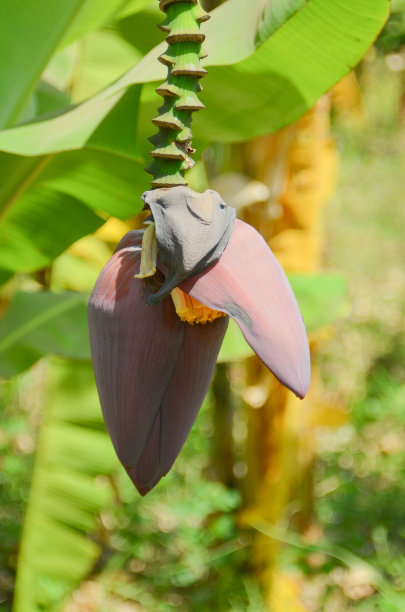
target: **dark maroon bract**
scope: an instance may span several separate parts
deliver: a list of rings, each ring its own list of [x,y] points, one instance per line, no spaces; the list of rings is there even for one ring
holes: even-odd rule
[[[192,325],[179,319],[169,295],[151,307],[147,303],[148,298],[158,291],[165,278],[159,269],[151,280],[134,278],[140,268],[142,232],[129,232],[121,241],[117,250],[101,272],[90,299],[88,311],[92,358],[104,418],[118,456],[140,493],[144,496],[169,471],[184,443],[197,415],[213,376],[217,357],[227,327],[228,317],[223,317],[209,323]],[[263,239],[252,227],[237,220],[228,244],[216,263],[183,281],[179,287],[207,307],[225,312],[237,322],[249,344],[278,379],[300,397],[304,396],[308,388],[310,372],[309,350],[304,324],[286,276]]]

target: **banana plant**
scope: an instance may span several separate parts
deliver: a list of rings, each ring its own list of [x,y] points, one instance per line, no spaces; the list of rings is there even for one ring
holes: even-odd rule
[[[149,213],[147,230],[126,234],[100,275],[89,302],[89,329],[94,369],[104,417],[118,456],[140,493],[144,496],[170,470],[194,422],[210,384],[229,316],[236,321],[248,343],[280,381],[302,398],[308,390],[310,373],[309,347],[301,314],[285,275],[263,238],[251,226],[235,219],[236,210],[228,207],[217,192],[208,190],[200,194],[188,188],[184,172],[193,166],[192,153],[191,113],[203,107],[196,93],[201,89],[199,82],[206,72],[199,62],[203,56],[201,45],[205,38],[199,27],[209,17],[201,8],[197,0],[160,0],[160,7],[167,15],[160,28],[167,32],[168,47],[158,60],[168,67],[167,80],[156,90],[165,100],[153,121],[160,131],[150,140],[155,147],[151,153],[154,161],[146,170],[153,175],[152,190],[145,192],[142,198]]]
[[[32,16],[27,7],[21,12],[19,4],[6,0],[1,7],[2,40],[1,56],[11,60],[2,62],[2,103],[5,130],[0,131],[1,184],[0,199],[0,281],[4,282],[16,273],[34,272],[49,264],[74,241],[98,228],[110,214],[125,220],[140,211],[143,202],[133,194],[142,193],[146,187],[143,169],[146,157],[145,144],[156,103],[153,82],[164,79],[166,67],[155,59],[166,51],[163,43],[144,56],[125,74],[87,99],[68,106],[58,90],[60,75],[69,59],[62,45],[112,16],[117,40],[121,29],[136,46],[138,36],[126,32],[121,17],[128,2],[98,3],[88,0],[59,0],[58,8],[51,0],[36,3],[37,26],[30,28],[30,39],[19,44],[22,20],[30,23]],[[210,68],[201,99],[207,108],[196,123],[194,132],[200,143],[239,141],[274,131],[295,120],[359,61],[383,25],[389,10],[388,0],[330,2],[326,0],[297,0],[287,3],[264,0],[229,0],[211,13],[212,19],[201,25],[206,35],[206,59],[202,59],[203,69]],[[76,74],[71,71],[63,82],[67,94]],[[142,30],[145,22],[141,11],[133,20]],[[53,42],[45,47],[42,42],[51,38]],[[143,3],[132,2],[133,11]],[[8,110],[18,106],[22,114]],[[99,44],[106,45],[104,36]]]
[[[156,325],[156,313],[175,327],[175,344],[169,343],[174,369],[163,369],[172,391],[146,405],[154,407],[137,441],[136,458],[121,449],[122,429],[107,391],[102,401],[112,437],[142,493],[148,491],[170,467],[194,419],[209,380],[227,316],[234,317],[249,341],[280,378],[300,395],[305,392],[306,367],[287,378],[285,364],[274,358],[260,334],[270,323],[261,321],[263,287],[249,278],[251,257],[263,258],[269,279],[286,295],[303,344],[303,330],[285,278],[256,233],[232,219],[219,196],[193,194],[185,184],[184,172],[193,162],[186,117],[196,108],[187,108],[187,97],[197,106],[198,80],[178,73],[175,93],[159,116],[168,112],[181,139],[165,143],[170,126],[156,123],[160,136],[154,144],[153,189],[140,198],[146,187],[144,144],[156,103],[154,88],[177,55],[176,51],[162,63],[155,60],[167,50],[163,43],[145,55],[122,24],[130,14],[141,30],[151,3],[136,0],[119,2],[40,0],[32,13],[28,3],[5,1],[0,9],[2,55],[10,60],[2,63],[2,83],[0,147],[1,167],[0,214],[0,282],[5,282],[15,275],[35,273],[50,264],[74,242],[103,225],[109,216],[128,219],[147,204],[153,213],[153,230],[127,237],[109,263],[105,274],[123,261],[124,283],[134,299],[118,304],[115,321],[120,335],[130,339],[139,320],[121,315],[132,305],[152,312],[146,333],[164,328]],[[205,21],[195,3],[184,2],[205,34],[207,58],[195,58],[201,72],[210,69],[201,98],[207,107],[194,129],[199,156],[205,143],[238,141],[279,129],[305,112],[321,94],[358,62],[384,23],[389,9],[387,0],[329,2],[325,0],[283,2],[228,0]],[[52,436],[39,436],[38,463],[29,500],[19,563],[15,610],[58,609],[66,593],[84,577],[98,553],[84,545],[98,511],[103,502],[101,495],[72,514],[81,519],[69,525],[69,511],[59,501],[69,504],[71,487],[46,486],[50,466],[60,458],[45,450]],[[70,342],[65,327],[67,312],[72,326],[83,326],[83,297],[57,296],[39,293],[37,314],[30,311],[30,287],[21,280],[24,292],[11,301],[6,316],[0,350],[8,359],[2,375],[10,376],[30,366],[38,357],[51,352],[84,359],[89,353],[77,333]],[[67,45],[108,21],[109,40],[132,44],[141,59],[130,70],[85,100],[71,98],[73,71],[58,79],[71,50]],[[195,227],[206,228],[212,240],[212,253],[199,251],[197,265],[190,266],[193,251],[169,250],[178,237],[178,216],[173,206],[155,198],[161,188],[180,195],[190,218],[201,217]],[[173,413],[178,388],[191,395],[190,407],[170,446],[161,450],[157,438],[161,418],[170,435],[175,421],[167,417]],[[63,544],[73,531],[81,541],[82,562],[66,579]],[[51,550],[46,564],[38,564],[38,555],[50,538],[40,512],[58,527],[59,538],[52,553],[60,560],[52,564]],[[177,294],[146,307],[145,297],[154,301],[164,277],[181,283]],[[128,386],[127,375],[121,373],[109,383],[126,393],[155,387],[153,378]],[[189,356],[195,357],[197,344],[205,378],[194,385],[188,379]],[[103,294],[92,297],[93,316],[108,333]],[[81,444],[68,445],[64,473],[85,469],[70,458],[80,456]],[[160,257],[153,276],[135,280],[128,276],[151,271],[147,257],[157,251]],[[216,208],[230,217],[223,227],[211,221],[210,213]],[[229,291],[231,275],[236,286],[247,282],[244,298]],[[182,322],[177,312],[189,319],[207,317],[207,324]],[[93,415],[82,427],[100,429],[100,424]],[[49,504],[38,511],[37,498],[45,492]],[[169,41],[169,45],[184,44],[195,49],[198,41]],[[52,315],[52,334],[39,301]],[[96,341],[95,352],[103,367],[108,366]],[[90,473],[107,471],[113,467],[91,465]],[[7,303],[13,286],[9,283],[1,294]],[[295,352],[293,342],[287,343],[286,360]],[[61,431],[69,419],[56,416]],[[245,237],[253,252],[244,254]],[[161,348],[156,341],[153,366]],[[169,145],[169,157],[160,154]],[[118,295],[107,296],[114,305]],[[180,229],[187,235],[187,220]],[[174,1],[170,14],[179,10]],[[277,303],[277,316],[284,305]],[[144,296],[138,289],[145,283]],[[54,393],[55,411],[59,401]],[[171,176],[170,188],[164,181]],[[117,344],[118,353],[126,348]],[[236,265],[235,255],[243,259]],[[173,15],[181,23],[182,15]]]

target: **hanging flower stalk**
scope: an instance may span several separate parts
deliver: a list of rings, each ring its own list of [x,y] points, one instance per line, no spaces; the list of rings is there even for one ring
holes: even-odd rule
[[[168,49],[157,59],[169,68],[167,80],[156,89],[157,93],[163,97],[164,103],[159,109],[159,115],[151,121],[159,128],[158,133],[149,139],[155,147],[151,154],[155,161],[145,169],[153,175],[152,187],[172,187],[178,185],[187,185],[184,174],[194,163],[190,157],[193,153],[191,125],[192,113],[205,107],[196,95],[202,88],[199,81],[207,73],[199,61],[205,56],[201,46],[206,36],[200,31],[200,24],[209,19],[209,15],[204,12],[196,0],[160,0],[160,9],[166,13],[166,18],[158,27],[167,34]]]
[[[147,230],[126,233],[99,276],[89,302],[89,327],[94,370],[104,418],[119,458],[141,494],[145,494],[168,472],[181,449],[194,422],[213,376],[216,360],[230,316],[235,319],[252,348],[279,380],[301,398],[305,395],[309,382],[309,350],[303,321],[286,276],[263,239],[251,226],[235,219],[235,210],[227,206],[213,189],[200,194],[189,189],[183,174],[191,164],[191,113],[203,106],[198,99],[199,79],[206,73],[199,63],[203,38],[199,24],[207,18],[196,0],[160,0],[160,8],[166,12],[166,20],[159,26],[168,33],[168,50],[159,59],[168,65],[168,79],[157,91],[165,98],[159,116],[152,121],[160,130],[152,139],[154,161],[148,169],[153,175],[152,189],[141,196],[151,214],[146,221]]]

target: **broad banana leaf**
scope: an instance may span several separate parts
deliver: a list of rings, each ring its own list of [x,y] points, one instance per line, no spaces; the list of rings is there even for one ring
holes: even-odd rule
[[[103,213],[127,218],[139,210],[139,196],[147,187],[148,181],[141,168],[143,162],[138,144],[145,139],[148,121],[156,111],[156,103],[147,92],[139,114],[140,83],[164,77],[164,69],[156,60],[159,49],[155,48],[122,78],[84,103],[59,115],[0,132],[0,150],[14,154],[3,153],[0,208],[0,278],[8,278],[11,272],[33,271],[45,266],[75,240],[97,228],[102,223]],[[382,26],[388,11],[387,0],[343,0],[337,4],[325,0],[291,1],[287,3],[252,0],[247,8],[245,0],[230,0],[215,11],[206,26],[210,54],[208,64],[215,64],[206,80],[204,101],[208,106],[195,123],[197,136],[218,140],[234,141],[277,129],[300,115],[326,90],[359,60]],[[64,163],[75,165],[75,173],[63,172]]]
[[[107,480],[99,475],[109,475],[117,464],[111,443],[104,429],[90,363],[54,360],[50,365],[48,374],[50,381],[43,421],[37,445],[36,458],[19,555],[13,612],[38,612],[43,609],[49,612],[60,610],[65,597],[89,572],[100,553],[100,547],[90,535],[95,534],[98,512],[111,502],[112,492]]]
[[[25,0],[3,0],[0,6],[0,16],[1,32],[0,41],[1,73],[0,120],[0,127],[7,127],[14,124],[20,117],[43,71],[54,52],[61,45],[71,42],[88,31],[102,24],[125,7],[127,0],[36,0],[34,4]]]
[[[146,187],[146,175],[141,166],[120,152],[112,153],[90,148],[78,151],[32,158],[22,158],[12,155],[0,154],[1,167],[0,176],[4,181],[0,187],[0,272],[31,272],[47,265],[74,242],[83,236],[93,232],[104,223],[107,215],[113,215],[122,219],[127,219],[141,210],[143,205],[140,195]]]
[[[337,3],[326,0],[291,1],[282,15],[285,20],[280,28],[280,13],[269,10],[270,0],[251,0],[248,9],[245,0],[231,0],[212,12],[212,18],[205,27],[208,49],[207,66],[213,66],[204,82],[206,109],[197,122],[195,132],[217,141],[237,141],[277,130],[296,119],[312,106],[314,101],[356,65],[380,31],[389,14],[389,2],[385,0],[343,0]],[[98,123],[117,105],[130,85],[165,79],[165,68],[155,60],[165,49],[164,43],[151,51],[131,70],[115,83],[81,105],[57,117],[5,131],[0,134],[0,150],[27,155],[38,155],[83,146],[82,136],[78,134],[73,138],[67,138],[66,132],[61,133],[61,126],[71,125],[72,130],[87,117]],[[128,118],[117,113],[115,117],[115,132],[127,131]],[[102,145],[108,149],[108,137]],[[253,14],[253,19],[246,14],[247,9]],[[257,19],[264,15],[263,21]]]
[[[48,292],[31,293],[19,292],[14,297],[5,315],[0,321],[0,377],[11,377],[30,367],[40,358],[49,353],[79,359],[90,359],[86,314],[88,295],[79,293],[73,293],[55,294]]]

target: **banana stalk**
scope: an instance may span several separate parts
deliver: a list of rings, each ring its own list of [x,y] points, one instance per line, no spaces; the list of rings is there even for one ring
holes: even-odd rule
[[[153,175],[152,188],[159,188],[188,185],[183,173],[194,165],[191,155],[195,152],[192,146],[192,134],[191,129],[192,113],[205,108],[197,95],[202,89],[199,81],[207,73],[199,61],[206,56],[201,46],[206,36],[200,31],[200,24],[209,19],[209,15],[200,7],[197,0],[160,0],[160,9],[166,13],[166,18],[158,27],[167,34],[168,49],[157,59],[168,68],[167,80],[156,89],[157,93],[163,97],[164,103],[158,110],[160,114],[151,121],[159,128],[159,132],[149,139],[155,147],[151,153],[154,160],[145,170]]]

